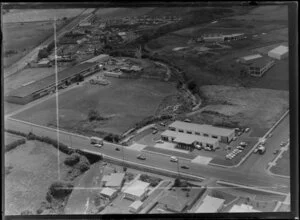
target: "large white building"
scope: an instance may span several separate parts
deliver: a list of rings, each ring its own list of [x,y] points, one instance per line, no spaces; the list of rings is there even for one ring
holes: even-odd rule
[[[198,213],[215,213],[219,212],[222,208],[224,204],[225,201],[226,200],[217,198],[207,195],[204,199],[201,204],[195,212]]]
[[[139,180],[137,180],[127,187],[124,191],[125,198],[127,198],[133,200],[142,200],[146,197],[147,193],[147,190],[150,184]]]
[[[177,147],[187,149],[194,148],[196,144],[204,147],[210,147],[214,149],[215,149],[219,146],[219,142],[218,139],[201,136],[192,134],[182,133],[177,132],[169,130],[167,130],[161,133],[161,138],[162,140],[172,142],[177,144]]]
[[[100,193],[102,195],[110,199],[114,198],[117,194],[117,190],[110,188],[106,187],[102,189]]]
[[[263,57],[259,54],[255,54],[246,56],[240,58],[239,61],[244,64],[248,64],[259,58],[261,58]]]
[[[268,56],[275,59],[280,60],[284,59],[288,57],[288,52],[289,50],[287,46],[285,46],[281,45],[273,49],[268,52]]]
[[[229,211],[231,213],[238,213],[253,212],[262,212],[260,211],[255,209],[254,210],[252,206],[244,204],[238,205],[235,204]]]
[[[206,137],[213,138],[218,140],[222,142],[228,143],[232,140],[235,135],[235,133],[234,129],[230,129],[217,127],[205,124],[199,124],[184,122],[180,121],[176,121],[169,125],[169,130],[174,131],[181,133],[191,134]]]

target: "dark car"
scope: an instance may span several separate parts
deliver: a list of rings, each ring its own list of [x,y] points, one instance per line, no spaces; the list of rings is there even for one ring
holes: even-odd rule
[[[142,160],[146,160],[146,157],[142,155],[138,155],[137,158],[138,159]]]
[[[120,151],[120,149],[119,148],[115,148],[116,151]]]
[[[189,169],[189,167],[185,165],[181,166],[182,169]]]

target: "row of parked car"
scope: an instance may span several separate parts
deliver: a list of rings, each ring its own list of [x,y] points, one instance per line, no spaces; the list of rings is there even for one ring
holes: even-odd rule
[[[229,153],[225,156],[225,158],[230,160],[232,159],[243,151],[248,145],[246,142],[241,142],[240,145],[239,145],[235,148]]]

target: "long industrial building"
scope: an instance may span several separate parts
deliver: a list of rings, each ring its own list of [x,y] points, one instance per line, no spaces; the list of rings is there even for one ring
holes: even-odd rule
[[[227,143],[231,142],[231,141],[235,135],[235,133],[234,129],[230,129],[217,127],[205,124],[197,124],[179,121],[176,121],[169,125],[169,130],[178,132],[183,133],[197,135],[205,137],[213,138],[225,143]]]
[[[11,103],[20,104],[24,105],[46,95],[52,93],[50,92],[55,92],[56,88],[56,78],[55,74],[49,76],[36,81],[33,81],[22,86],[12,91],[5,96],[5,100]],[[64,70],[58,72],[58,88],[61,88],[70,84],[75,81],[76,77],[80,75],[84,77],[88,76],[100,70],[99,63],[107,61],[107,55],[96,56],[93,60],[89,60],[80,64]]]
[[[275,59],[280,60],[284,59],[288,57],[288,53],[289,51],[287,46],[285,46],[281,45],[273,49],[268,52],[268,56]]]
[[[264,73],[268,71],[275,63],[275,61],[265,57],[261,57],[263,58],[257,59],[252,63],[251,64],[248,71],[251,76],[258,77],[262,77]]]

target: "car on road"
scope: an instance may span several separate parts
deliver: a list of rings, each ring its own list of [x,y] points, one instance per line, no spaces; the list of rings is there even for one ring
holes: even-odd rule
[[[181,166],[182,169],[189,169],[189,167],[185,165]]]
[[[171,156],[170,161],[173,162],[178,162],[178,161],[177,157],[173,156]]]
[[[158,131],[159,130],[155,129],[152,131],[152,134],[156,134]]]
[[[268,136],[269,138],[272,137],[273,134],[271,132]]]
[[[264,146],[260,145],[258,147],[254,149],[253,153],[255,153],[264,154],[266,150],[266,148]]]
[[[190,123],[192,121],[189,119],[184,119],[184,122],[186,122]]]
[[[166,124],[162,122],[158,124],[162,125],[160,126],[166,126]]]
[[[273,154],[275,154],[275,155],[279,153],[279,150],[278,149],[274,151]]]
[[[245,128],[245,132],[248,133],[250,130],[250,128]]]
[[[137,156],[137,159],[144,160],[146,160],[146,157],[140,154],[140,155]]]
[[[285,142],[281,142],[280,144],[280,148],[281,147],[285,146],[286,143]]]
[[[120,150],[118,147],[114,149],[117,151],[121,151]]]
[[[164,141],[162,140],[159,140],[155,141],[155,143],[164,143]]]
[[[102,144],[94,144],[93,146],[100,148],[104,145]]]
[[[195,148],[199,150],[201,150],[203,147],[199,145],[195,145]]]

